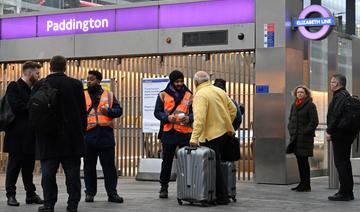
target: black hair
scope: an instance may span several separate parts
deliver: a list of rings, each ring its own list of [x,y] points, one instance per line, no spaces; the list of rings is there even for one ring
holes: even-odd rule
[[[225,91],[226,93],[226,81],[224,79],[218,78],[219,79],[215,79],[214,86],[218,87]]]
[[[51,61],[50,62],[50,70],[53,72],[65,72],[66,68],[66,64],[67,62],[65,57],[59,55],[57,56],[52,57]]]
[[[96,70],[91,70],[87,73],[90,75],[94,75],[95,76],[97,80],[101,81],[103,79],[102,74],[102,73]]]
[[[31,61],[26,61],[22,66],[22,70],[24,71],[30,69],[40,68],[43,67],[39,64],[35,62]]]

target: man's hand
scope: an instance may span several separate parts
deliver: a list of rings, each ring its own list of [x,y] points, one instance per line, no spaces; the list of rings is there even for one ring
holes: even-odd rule
[[[175,122],[176,118],[175,115],[169,115],[168,117],[168,121],[171,123]]]
[[[327,133],[326,134],[326,139],[327,141],[331,141],[331,135]]]
[[[103,115],[107,115],[108,113],[108,109],[110,108],[106,107],[101,107],[101,109],[100,110]]]
[[[193,147],[198,147],[199,146],[198,142],[194,141],[190,141],[190,146]]]
[[[180,122],[184,124],[188,124],[190,120],[189,117],[190,116],[186,116],[184,117],[179,119]]]
[[[227,131],[227,135],[231,137],[235,136],[235,133],[231,132],[230,130],[228,133]]]

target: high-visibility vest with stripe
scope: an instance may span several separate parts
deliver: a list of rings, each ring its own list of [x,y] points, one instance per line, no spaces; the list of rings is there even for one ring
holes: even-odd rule
[[[169,130],[173,129],[181,133],[191,133],[192,131],[192,127],[190,123],[186,124],[180,122],[179,119],[178,115],[182,113],[188,116],[190,111],[190,108],[192,104],[192,94],[189,92],[187,90],[181,102],[174,111],[175,112],[172,112],[175,106],[175,99],[170,95],[165,92],[161,92],[160,94],[160,98],[164,104],[164,109],[167,115],[171,115],[170,113],[174,114],[176,117],[176,121],[173,123],[165,123],[163,127],[163,131],[166,132],[171,131]]]
[[[100,107],[105,107],[112,108],[113,102],[113,95],[111,92],[107,91],[104,90],[100,98],[99,104],[97,108],[92,108],[88,115],[87,120],[88,124],[87,125],[87,129],[88,131],[96,127],[97,126],[107,126],[113,128],[113,118],[111,118],[102,114],[100,109],[102,108]],[[87,111],[90,111],[89,110],[92,105],[92,101],[90,96],[88,92],[86,91],[85,91],[86,107]]]

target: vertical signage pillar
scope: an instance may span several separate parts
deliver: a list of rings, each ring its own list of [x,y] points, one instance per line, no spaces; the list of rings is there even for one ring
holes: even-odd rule
[[[335,33],[333,33],[329,35],[328,40],[328,75],[328,85],[329,83],[332,75],[338,72],[338,65],[339,61],[338,54],[339,49],[338,46],[338,35]],[[333,150],[333,146],[331,142],[329,142],[328,145],[328,161],[329,181],[329,185],[328,185],[330,189],[335,189],[339,187],[338,173],[335,167],[334,160]],[[330,90],[330,86],[328,86],[329,90],[328,91],[328,102],[330,102],[332,98],[332,93]]]
[[[255,183],[284,184],[295,183],[299,181],[296,159],[294,155],[286,155],[285,151],[289,141],[289,136],[287,130],[288,117],[291,105],[295,99],[291,96],[291,92],[296,85],[303,84],[303,73],[304,41],[303,37],[297,31],[293,31],[290,24],[293,17],[297,17],[303,8],[303,0],[277,0],[269,1],[257,0],[256,7],[256,35],[267,35],[264,30],[269,28],[263,26],[271,26],[270,28],[274,36],[274,42],[270,44],[265,42],[269,40],[262,36],[257,36],[256,41],[256,63],[255,67],[256,77],[256,85],[260,85],[267,86],[269,92],[256,92],[254,100],[254,130],[256,138],[255,149],[256,153],[255,162]]]

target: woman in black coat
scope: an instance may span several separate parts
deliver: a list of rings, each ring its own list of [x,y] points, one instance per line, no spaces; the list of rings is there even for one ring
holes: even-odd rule
[[[301,180],[299,185],[291,190],[303,192],[311,191],[310,180],[310,168],[308,158],[309,157],[313,156],[313,152],[315,132],[319,122],[318,120],[318,116],[316,107],[312,100],[311,91],[305,86],[299,86],[294,89],[293,94],[296,98],[294,103],[292,105],[289,120],[288,128],[290,136],[290,143],[287,149],[287,153],[294,153],[296,156]]]

